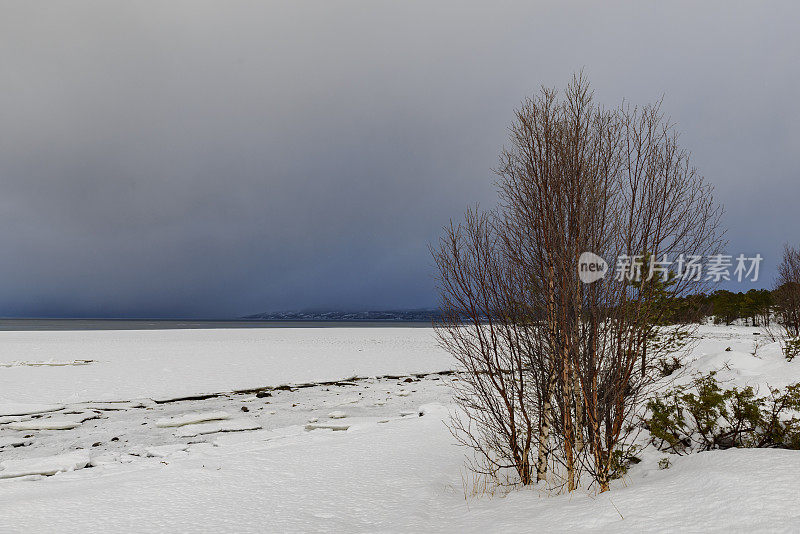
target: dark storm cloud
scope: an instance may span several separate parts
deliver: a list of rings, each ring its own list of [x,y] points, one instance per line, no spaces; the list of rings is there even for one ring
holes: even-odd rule
[[[107,2],[36,3],[0,1],[0,246],[0,315],[231,316],[267,310],[315,307],[373,308],[426,306],[433,302],[428,243],[437,238],[440,226],[471,202],[493,203],[491,172],[514,106],[541,84],[563,86],[571,73],[584,67],[601,102],[663,100],[701,172],[717,186],[717,198],[727,205],[730,252],[761,253],[767,258],[766,283],[783,241],[800,242],[800,216],[794,207],[800,192],[794,161],[799,148],[796,56],[800,43],[793,26],[800,11],[791,4],[612,4],[560,5],[385,2]]]

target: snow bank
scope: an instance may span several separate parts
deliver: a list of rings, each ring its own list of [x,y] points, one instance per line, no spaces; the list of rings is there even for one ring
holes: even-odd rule
[[[673,459],[674,467],[660,471],[653,457],[632,468],[629,479],[615,482],[612,492],[596,496],[582,492],[552,497],[536,489],[515,491],[504,497],[477,496],[465,501],[462,481],[464,451],[455,445],[442,420],[448,414],[445,406],[430,404],[420,409],[426,416],[359,425],[359,432],[302,433],[268,441],[249,433],[193,453],[172,455],[168,466],[158,462],[96,467],[82,476],[48,478],[32,484],[0,484],[4,523],[19,531],[68,533],[103,530],[108,531],[163,533],[190,530],[252,532],[275,531],[332,532],[710,532],[795,531],[800,519],[796,493],[800,470],[800,452],[756,449],[717,451]]]
[[[800,509],[797,505],[796,490],[797,478],[800,474],[800,453],[793,451],[766,449],[731,449],[724,451],[712,451],[671,460],[676,464],[668,470],[635,467],[626,483],[617,483],[611,492],[595,496],[580,494],[543,498],[535,490],[514,492],[504,499],[486,500],[470,505],[472,512],[463,517],[477,520],[470,532],[487,529],[498,532],[519,530],[521,524],[533,526],[539,531],[571,532],[793,532],[800,523]]]
[[[743,386],[750,385],[758,388],[764,395],[768,391],[767,387],[782,388],[790,384],[800,382],[800,365],[786,360],[778,343],[771,343],[760,347],[753,355],[753,349],[749,352],[734,350],[728,351],[724,350],[700,355],[689,367],[704,374],[713,371],[717,372],[717,379],[723,382],[727,382],[731,385]]]

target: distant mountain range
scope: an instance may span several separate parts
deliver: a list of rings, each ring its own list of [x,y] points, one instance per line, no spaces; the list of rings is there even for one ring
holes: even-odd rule
[[[262,313],[245,316],[241,319],[251,320],[274,321],[365,321],[408,322],[429,322],[441,315],[437,309],[414,309],[412,310],[389,310],[367,311],[295,311]]]

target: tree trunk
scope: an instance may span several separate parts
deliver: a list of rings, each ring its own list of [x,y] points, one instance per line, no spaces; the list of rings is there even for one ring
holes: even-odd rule
[[[546,396],[543,403],[539,436],[539,447],[537,463],[537,482],[545,480],[546,476],[548,460],[548,443],[550,434],[552,417],[552,399],[555,392],[555,388],[557,381],[557,376],[555,368],[553,367],[549,376],[546,391]]]
[[[564,441],[564,449],[568,483],[568,491],[572,492],[576,487],[573,449],[574,441],[574,437],[572,425],[572,415],[571,411],[572,397],[572,376],[569,358],[565,353],[563,363],[563,370],[562,383],[564,386],[564,397],[563,401],[564,405],[563,417]],[[564,350],[566,353],[566,346]]]
[[[577,375],[573,375],[573,393],[575,401],[576,422],[575,423],[575,442],[576,454],[579,455],[583,452],[585,445],[583,438],[583,431],[585,424],[583,409],[582,393]]]

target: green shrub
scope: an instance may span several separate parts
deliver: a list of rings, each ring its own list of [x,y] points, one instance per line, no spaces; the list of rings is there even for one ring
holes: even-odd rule
[[[680,359],[674,356],[666,357],[660,358],[657,362],[658,369],[659,373],[662,377],[666,377],[672,375],[676,371],[682,367],[682,363]]]
[[[789,337],[783,341],[782,346],[783,351],[785,356],[787,360],[791,362],[800,352],[800,337]]]
[[[622,478],[627,474],[631,465],[638,464],[642,460],[635,455],[641,450],[641,447],[634,444],[627,448],[614,450],[611,456],[611,463],[609,472],[609,476],[611,480]]]
[[[653,442],[659,449],[681,454],[689,452],[736,447],[775,447],[800,449],[800,419],[796,416],[800,408],[800,383],[789,386],[783,390],[771,389],[768,396],[758,397],[753,387],[722,389],[713,372],[697,379],[689,385],[676,387],[662,396],[657,396],[648,403],[649,418],[645,421]]]

